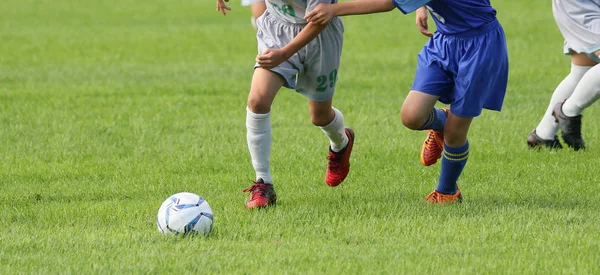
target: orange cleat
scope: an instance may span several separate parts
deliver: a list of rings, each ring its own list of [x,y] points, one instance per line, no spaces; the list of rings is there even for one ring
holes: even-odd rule
[[[427,196],[425,200],[427,203],[436,204],[446,204],[451,203],[455,201],[460,202],[458,203],[462,202],[462,195],[460,189],[457,189],[457,190],[456,194],[445,194],[441,193],[436,190],[435,190]]]
[[[245,192],[250,192],[250,199],[245,206],[249,209],[265,207],[276,203],[276,194],[274,190],[273,185],[269,183],[264,183],[263,179],[259,179],[249,188],[242,191]]]
[[[420,162],[425,166],[429,166],[435,164],[437,160],[441,158],[444,148],[444,144],[443,129],[439,130],[428,130],[428,135],[423,144],[421,153],[420,158]],[[449,112],[449,108],[443,108],[443,110],[447,116]]]
[[[350,166],[350,161],[349,161],[354,141],[354,131],[350,128],[346,128],[345,132],[349,140],[347,145],[339,152],[333,152],[330,147],[328,158],[329,162],[327,167],[325,180],[327,184],[332,187],[337,186],[343,182],[347,176],[349,172]]]

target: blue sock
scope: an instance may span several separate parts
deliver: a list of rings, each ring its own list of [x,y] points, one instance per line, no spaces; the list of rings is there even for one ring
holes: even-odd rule
[[[443,110],[435,108],[433,108],[429,114],[427,119],[423,125],[418,129],[416,130],[439,130],[443,129],[447,116]]]
[[[457,181],[462,172],[465,165],[468,159],[469,153],[469,144],[467,140],[467,143],[461,147],[455,148],[450,147],[444,144],[444,150],[442,158],[441,171],[438,185],[436,188],[437,191],[446,194],[455,194],[457,190]]]

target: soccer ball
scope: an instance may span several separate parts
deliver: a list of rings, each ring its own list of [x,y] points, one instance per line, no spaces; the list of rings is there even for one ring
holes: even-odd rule
[[[199,233],[202,235],[206,235],[210,233],[212,229],[213,219],[213,213],[208,203],[201,197],[195,194],[186,192],[182,192],[171,196],[163,202],[158,211],[157,220],[158,229],[161,233],[169,235],[187,235],[191,233]]]

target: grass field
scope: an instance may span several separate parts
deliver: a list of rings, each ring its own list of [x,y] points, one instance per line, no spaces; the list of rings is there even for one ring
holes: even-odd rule
[[[305,98],[290,91],[281,91],[272,109],[273,135],[272,169],[279,198],[277,207],[261,211],[248,211],[243,207],[248,194],[240,192],[254,180],[245,139],[245,105],[257,46],[249,20],[249,10],[233,3],[234,10],[225,18],[215,11],[213,1],[150,0],[144,1],[3,0],[0,10],[0,273],[155,273],[265,273],[393,274],[408,273],[600,274],[600,199],[597,174],[600,164],[600,130],[594,118],[600,115],[597,105],[585,111],[584,136],[589,147],[587,152],[528,150],[525,140],[544,112],[553,89],[569,71],[569,59],[561,55],[563,41],[554,23],[549,1],[493,1],[507,34],[511,64],[509,87],[502,113],[486,111],[472,126],[470,160],[459,182],[465,198],[461,205],[435,206],[424,204],[424,197],[435,187],[440,166],[422,167],[417,159],[424,133],[405,130],[399,119],[399,110],[411,84],[418,51],[426,41],[414,27],[414,17],[395,13],[346,18],[345,46],[335,103],[357,135],[351,173],[343,185],[334,189],[324,185],[327,139],[309,120]],[[157,233],[155,214],[164,198],[181,191],[197,192],[209,202],[216,216],[213,234],[207,238],[169,238]]]

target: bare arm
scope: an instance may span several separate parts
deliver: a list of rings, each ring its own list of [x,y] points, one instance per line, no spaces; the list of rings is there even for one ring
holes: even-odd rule
[[[298,51],[305,46],[316,37],[324,30],[327,25],[325,23],[324,25],[313,23],[308,23],[303,29],[292,41],[281,49],[286,53],[286,59],[289,58]]]
[[[336,16],[356,15],[365,14],[370,14],[374,13],[387,12],[392,10],[396,7],[391,0],[357,0],[359,1],[346,2],[334,4],[334,9]]]
[[[305,16],[305,20],[312,22],[323,24],[327,23],[337,16],[355,15],[387,12],[393,10],[395,6],[392,0],[359,0],[355,1],[332,4],[320,4],[308,14]]]
[[[420,7],[416,12],[416,24],[420,32],[424,35],[428,37],[432,37],[434,35],[428,29],[428,21],[427,8],[425,7]]]
[[[324,24],[320,24],[309,22],[296,37],[293,38],[287,45],[280,49],[268,49],[262,53],[257,56],[256,61],[262,68],[269,69],[277,66],[289,58],[305,46],[316,37],[320,34],[323,29],[328,25]]]

